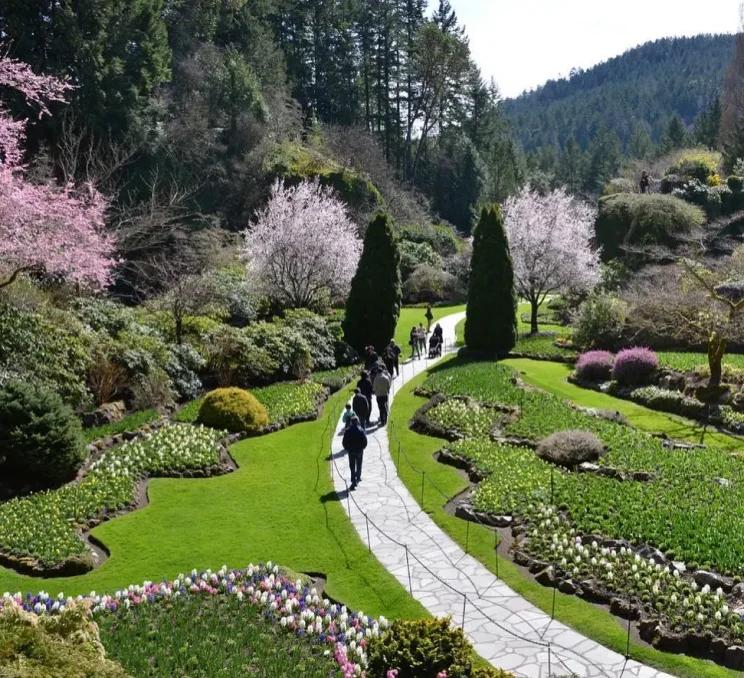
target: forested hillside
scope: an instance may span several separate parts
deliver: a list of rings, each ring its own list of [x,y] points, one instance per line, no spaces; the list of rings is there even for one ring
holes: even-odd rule
[[[12,0],[0,9],[0,46],[12,58],[26,62],[36,71],[68,78],[75,85],[66,114],[28,125],[28,157],[44,158],[39,167],[59,178],[94,181],[113,200],[109,220],[136,230],[139,249],[144,221],[175,222],[193,229],[216,224],[233,231],[245,226],[253,210],[266,199],[272,178],[318,176],[335,187],[363,224],[372,210],[384,206],[403,224],[445,219],[465,231],[470,228],[474,206],[481,200],[504,199],[517,181],[516,157],[495,90],[483,80],[470,55],[467,38],[447,0],[428,13],[425,0],[388,0],[370,3],[286,0],[187,2],[183,0],[81,0],[26,2]],[[27,113],[19,99],[7,102],[17,117]],[[130,261],[136,252],[123,252]]]
[[[732,35],[703,35],[690,38],[662,39],[645,44],[587,70],[573,70],[569,78],[549,81],[540,88],[504,102],[504,110],[512,125],[515,135],[527,152],[552,148],[560,151],[573,138],[584,151],[588,148],[598,131],[605,129],[616,134],[624,151],[638,156],[649,141],[659,143],[667,132],[671,117],[678,116],[688,129],[719,94],[725,71],[733,52],[734,39]]]

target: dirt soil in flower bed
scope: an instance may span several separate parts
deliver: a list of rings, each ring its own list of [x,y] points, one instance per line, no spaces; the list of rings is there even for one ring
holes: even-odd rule
[[[680,632],[665,627],[662,619],[648,616],[641,603],[624,599],[594,579],[577,581],[568,576],[556,576],[550,563],[533,558],[527,551],[526,536],[530,525],[518,516],[497,515],[475,510],[470,501],[472,492],[485,476],[466,459],[442,449],[434,457],[441,463],[456,467],[469,483],[469,487],[449,501],[444,508],[450,515],[473,522],[492,530],[498,534],[497,554],[511,559],[525,577],[543,586],[555,588],[565,594],[578,596],[594,606],[609,612],[622,620],[628,620],[631,640],[664,651],[689,655],[711,660],[733,669],[744,669],[744,648],[714,636],[709,630],[698,634],[692,630]],[[678,566],[657,549],[647,545],[634,545],[624,540],[608,539],[598,535],[581,535],[583,544],[596,541],[602,546],[617,548],[623,546],[646,559],[651,558],[664,567]],[[734,595],[740,604],[744,606],[744,592],[735,579],[710,573],[722,583],[725,593]],[[696,582],[700,576],[709,574],[704,571],[691,572],[686,570],[680,576]]]
[[[149,502],[147,488],[150,478],[205,478],[222,475],[235,471],[238,467],[229,452],[228,446],[242,437],[234,434],[218,442],[220,459],[218,463],[204,469],[192,469],[161,475],[154,475],[142,478],[135,484],[134,499],[129,505],[114,511],[105,510],[98,516],[88,521],[79,535],[90,549],[90,553],[80,556],[73,556],[53,566],[46,566],[33,557],[19,557],[0,551],[0,565],[26,575],[44,578],[51,578],[81,575],[100,566],[108,559],[110,552],[106,546],[90,534],[92,529],[104,522],[145,507]]]

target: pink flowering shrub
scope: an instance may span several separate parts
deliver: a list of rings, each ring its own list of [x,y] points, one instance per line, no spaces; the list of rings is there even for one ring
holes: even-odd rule
[[[616,356],[612,371],[612,379],[623,385],[635,385],[648,383],[659,366],[658,358],[653,350],[643,347],[634,347],[621,350]]]
[[[608,351],[598,350],[593,350],[581,354],[578,359],[575,368],[576,376],[580,379],[588,381],[606,381],[610,379],[612,371],[614,359],[614,355]]]

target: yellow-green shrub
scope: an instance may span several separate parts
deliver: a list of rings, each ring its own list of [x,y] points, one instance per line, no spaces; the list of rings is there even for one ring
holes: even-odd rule
[[[236,387],[216,389],[207,394],[201,404],[197,420],[200,423],[218,429],[225,429],[232,432],[256,431],[268,425],[269,419],[266,409],[250,392]]]
[[[5,678],[76,678],[82,676],[95,676],[99,678],[127,678],[127,673],[116,663],[106,658],[104,649],[99,638],[98,627],[91,619],[89,613],[80,606],[74,606],[57,615],[35,615],[10,606],[0,611],[0,674]]]

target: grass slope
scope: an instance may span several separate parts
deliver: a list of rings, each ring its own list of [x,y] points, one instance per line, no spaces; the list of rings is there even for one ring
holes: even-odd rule
[[[422,470],[426,478],[423,507],[436,523],[465,549],[467,539],[468,552],[501,577],[512,589],[549,614],[552,606],[553,590],[542,586],[526,578],[509,559],[494,557],[494,532],[471,523],[469,530],[466,522],[448,514],[443,508],[445,500],[431,485],[436,485],[448,498],[457,495],[467,487],[467,482],[456,469],[439,463],[432,456],[443,446],[442,440],[416,434],[408,429],[408,423],[414,413],[426,400],[413,394],[413,390],[425,380],[427,374],[421,374],[396,394],[391,416],[393,442],[391,447],[395,461],[399,440],[405,453],[397,465],[399,475],[411,493],[421,502]],[[621,653],[625,652],[627,631],[619,619],[604,610],[575,597],[556,593],[556,618],[597,641]],[[630,646],[632,658],[685,678],[720,678],[742,675],[711,663],[680,655],[666,654],[645,646],[634,643]]]
[[[697,443],[701,442],[727,449],[738,449],[744,447],[744,439],[731,435],[722,433],[710,428],[706,429],[692,421],[678,416],[651,410],[635,403],[568,383],[567,378],[573,369],[570,365],[525,359],[508,359],[502,363],[520,372],[525,382],[585,407],[591,407],[620,412],[624,415],[632,426],[647,432],[662,433],[679,440]]]
[[[149,482],[149,506],[98,526],[92,533],[111,550],[111,557],[99,568],[82,576],[45,579],[30,578],[0,567],[0,591],[35,591],[43,589],[53,594],[63,590],[66,594],[109,591],[147,579],[155,581],[197,568],[244,567],[250,561],[271,560],[299,572],[322,573],[328,577],[327,594],[367,613],[392,617],[421,617],[425,612],[367,550],[347,518],[334,493],[327,459],[332,428],[348,391],[340,392],[329,400],[321,420],[300,424],[270,435],[248,439],[230,448],[240,468],[232,474],[208,479],[154,479]]]

